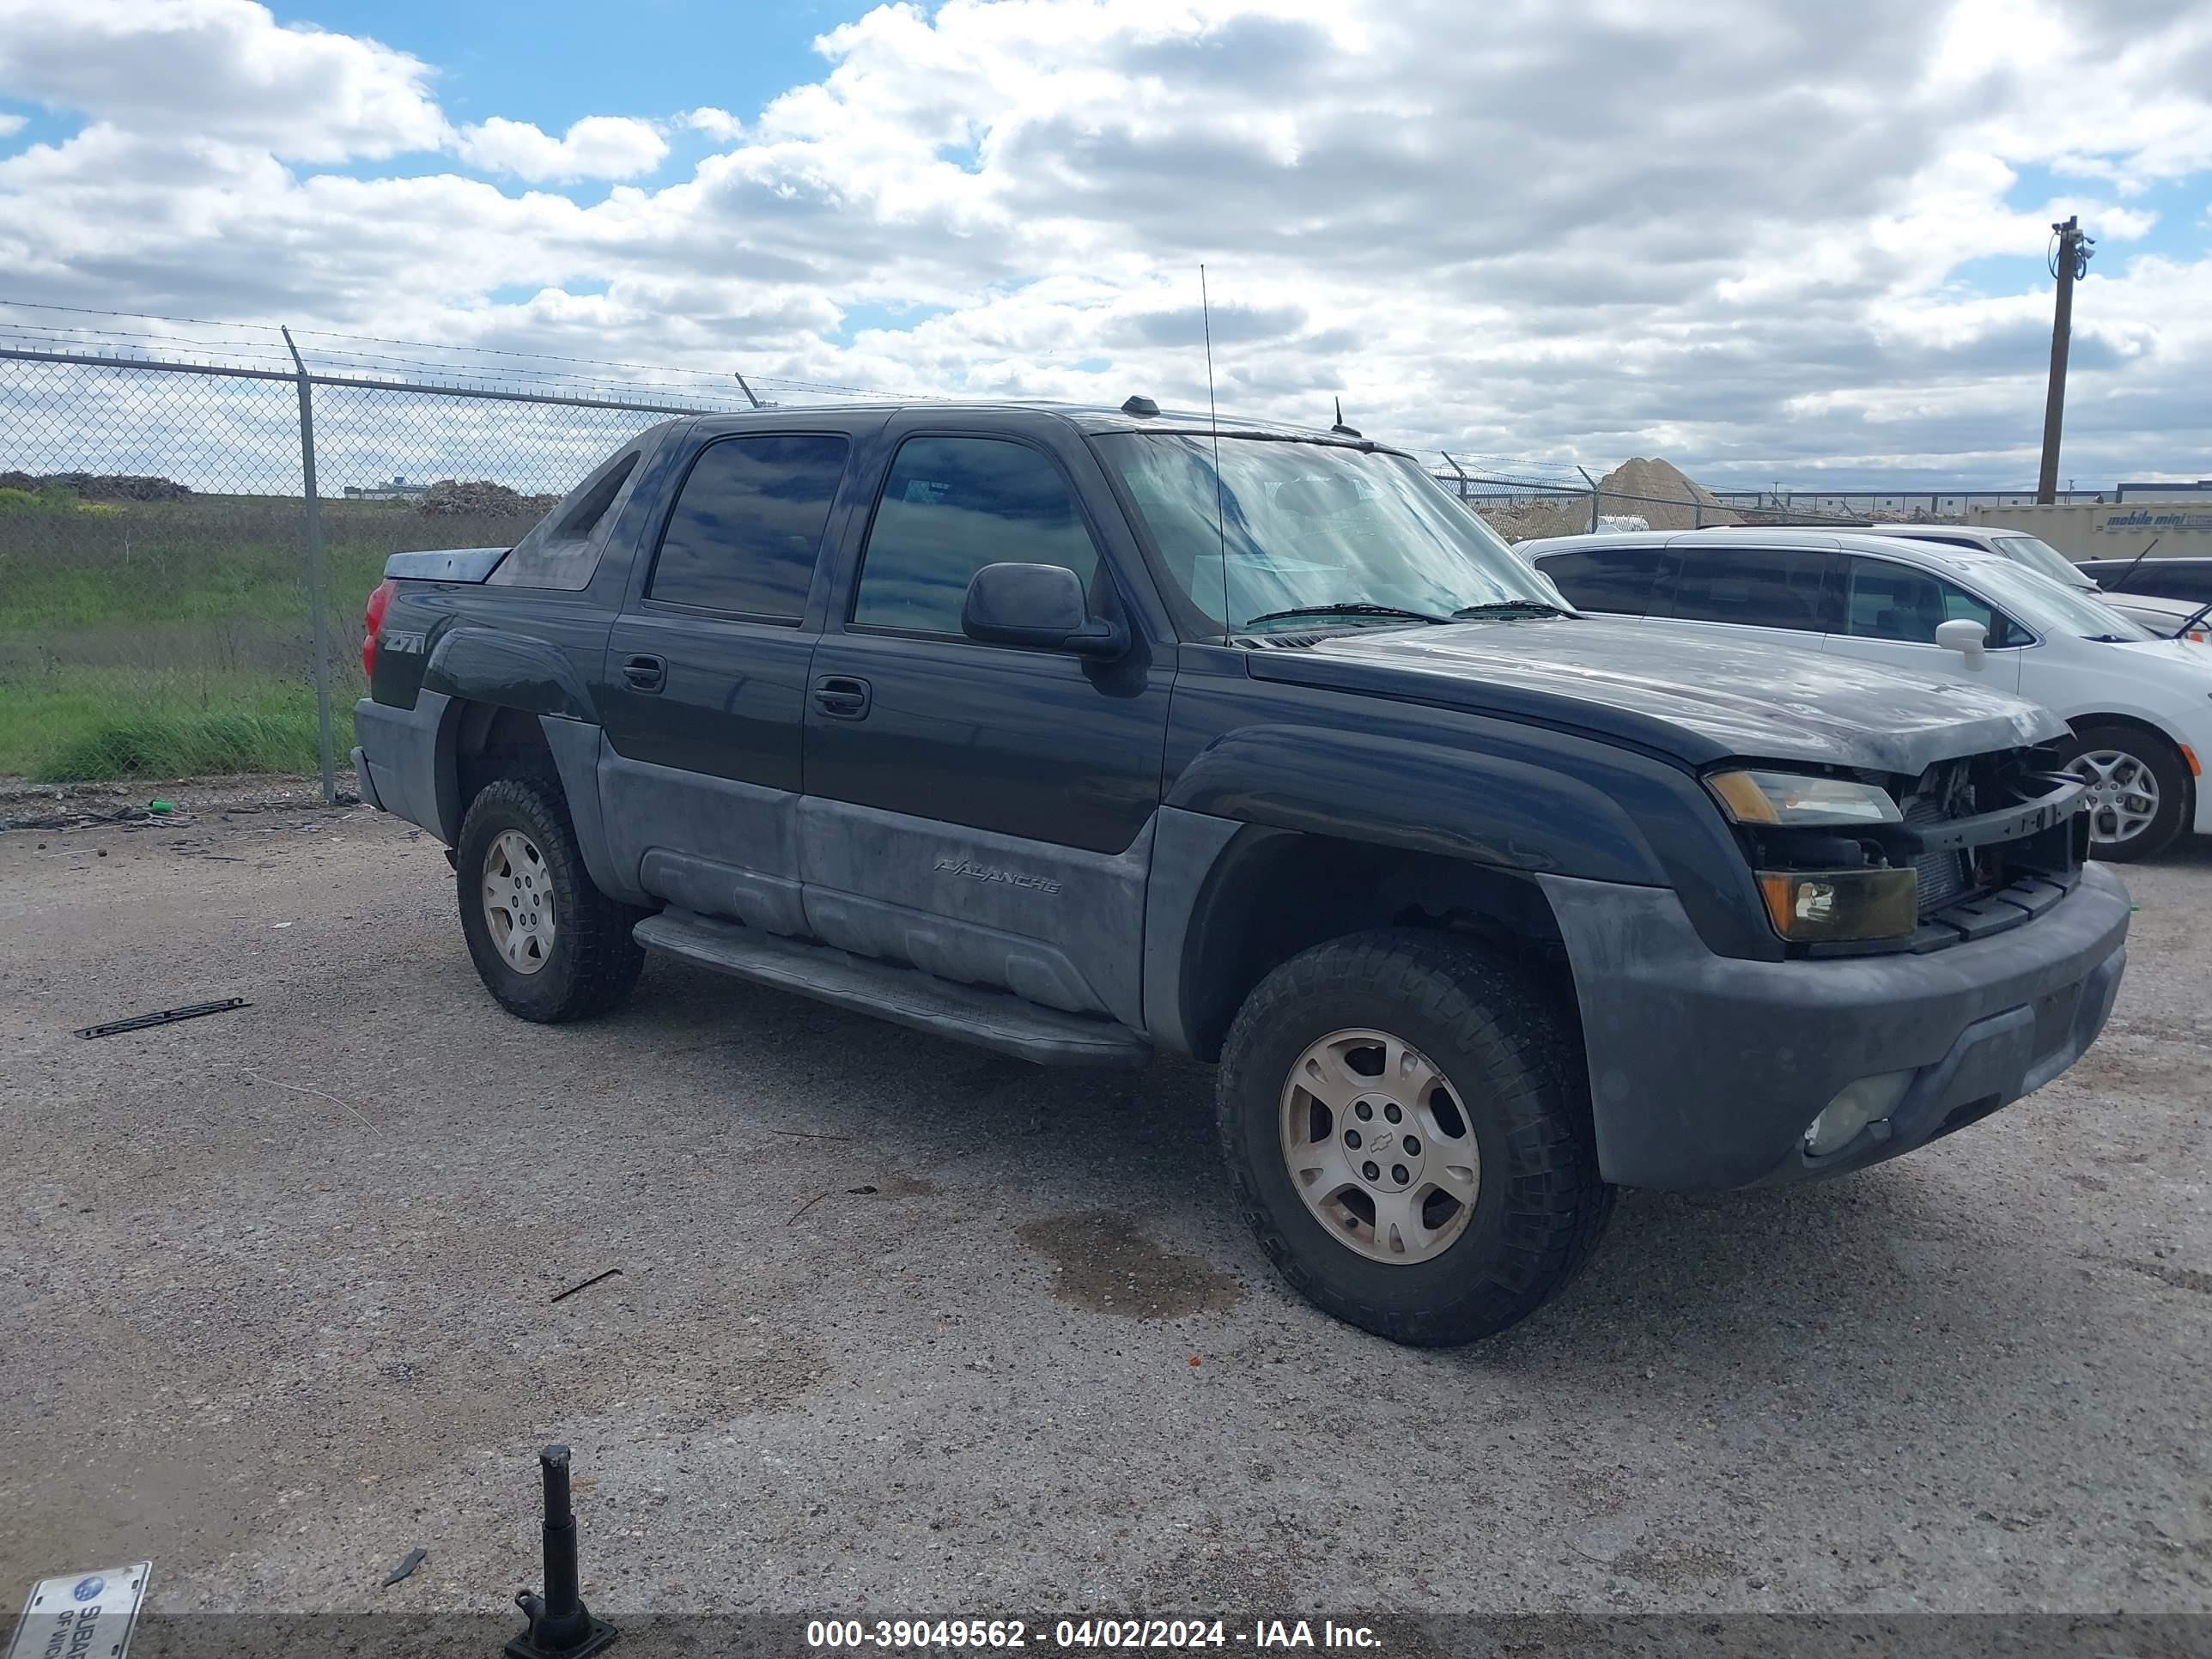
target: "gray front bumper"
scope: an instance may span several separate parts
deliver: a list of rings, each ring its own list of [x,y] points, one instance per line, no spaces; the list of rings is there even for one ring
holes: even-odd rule
[[[1828,1176],[1890,1158],[1985,1115],[2051,1080],[2081,1056],[2105,1025],[2124,969],[2130,901],[2118,878],[2093,863],[2070,893],[2024,927],[1928,954],[1765,962],[1717,957],[1703,944],[1670,890],[1541,876],[1574,969],[1587,1053],[1600,1166],[1608,1181],[1672,1189],[1709,1189]],[[1808,1159],[1801,1150],[1806,1126],[1845,1085],[1864,1076],[1911,1069],[1917,1073],[1890,1118],[1830,1158]]]

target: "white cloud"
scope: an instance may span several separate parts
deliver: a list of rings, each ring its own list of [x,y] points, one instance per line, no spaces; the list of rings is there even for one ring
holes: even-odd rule
[[[55,295],[120,308],[275,319],[370,333],[697,365],[822,382],[999,395],[1203,399],[1195,266],[1210,265],[1224,404],[1318,421],[1336,393],[1368,432],[1477,453],[1610,461],[1663,446],[1677,461],[1769,478],[1826,465],[1904,465],[2004,483],[2033,472],[2051,299],[2038,264],[2050,220],[2077,211],[2106,244],[2080,298],[2069,468],[2190,466],[2212,440],[2203,388],[2212,371],[2212,228],[2193,207],[2148,208],[2144,191],[2212,175],[2212,10],[2148,0],[2122,20],[2099,8],[1989,0],[1783,9],[1760,0],[1469,8],[1461,0],[970,0],[879,8],[823,37],[823,72],[752,112],[702,107],[653,120],[587,115],[559,135],[495,115],[456,132],[432,98],[429,68],[369,41],[283,27],[243,0],[48,9],[0,0],[0,93],[87,117],[76,137],[0,159],[0,266]],[[703,134],[719,150],[664,185],[617,184],[593,202],[451,174],[380,178],[316,170],[322,161],[443,149],[479,172],[536,186],[652,175],[678,130]],[[183,39],[198,85],[151,72]],[[2021,261],[1988,295],[1991,255]],[[294,54],[319,76],[290,87]]]
[[[21,131],[27,124],[28,118],[20,114],[0,112],[0,138],[10,137]]]
[[[447,130],[427,86],[431,72],[417,59],[375,42],[303,26],[278,26],[266,7],[244,0],[0,0],[0,86],[14,96],[145,130],[252,144],[288,159],[322,163],[439,148]]]
[[[669,152],[667,143],[653,124],[633,118],[594,116],[576,120],[557,140],[533,125],[496,117],[461,130],[455,148],[463,160],[483,170],[509,173],[533,183],[632,178],[653,171]]]
[[[732,142],[743,136],[744,123],[727,111],[714,106],[701,106],[687,112],[682,118],[682,124],[690,129],[702,132],[717,142]]]

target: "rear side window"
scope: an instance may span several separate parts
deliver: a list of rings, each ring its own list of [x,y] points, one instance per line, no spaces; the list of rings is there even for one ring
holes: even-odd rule
[[[1673,618],[1821,633],[1829,630],[1828,584],[1834,556],[1819,550],[1706,546],[1677,547],[1680,563],[1674,581]]]
[[[1578,609],[1600,613],[1643,617],[1650,611],[1657,575],[1667,556],[1664,548],[1600,548],[1549,556],[1538,560],[1538,567]]]
[[[849,441],[836,434],[755,434],[726,438],[710,444],[696,457],[672,510],[646,593],[650,599],[775,623],[796,623],[802,615],[830,513],[845,465]]]
[[[957,635],[966,586],[977,568],[995,562],[1050,563],[1074,570],[1090,592],[1095,589],[1099,556],[1065,479],[1050,459],[1024,445],[1000,439],[916,436],[902,445],[887,480],[866,550],[851,618],[855,625]]]
[[[1846,561],[1848,588],[1843,631],[1854,637],[1934,646],[1936,627],[1948,620],[1972,620],[1983,624],[1990,647],[2025,644],[2028,636],[2002,614],[1954,584],[1919,569],[1875,559],[1852,558]]]
[[[644,449],[635,447],[617,454],[588,475],[510,550],[488,579],[490,583],[574,592],[588,587],[605,543],[600,532],[640,463]]]

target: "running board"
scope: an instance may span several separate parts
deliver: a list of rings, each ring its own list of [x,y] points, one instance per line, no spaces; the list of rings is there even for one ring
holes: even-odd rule
[[[955,983],[921,971],[854,955],[824,945],[789,939],[672,908],[635,924],[633,935],[640,944],[725,973],[1045,1065],[1143,1066],[1151,1057],[1151,1046],[1139,1034],[1115,1022],[1042,1007],[1006,993]]]

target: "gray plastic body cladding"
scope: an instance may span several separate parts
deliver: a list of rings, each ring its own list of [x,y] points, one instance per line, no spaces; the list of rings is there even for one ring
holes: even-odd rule
[[[999,990],[951,983],[916,969],[857,957],[825,945],[775,938],[753,929],[673,909],[638,922],[634,933],[639,942],[717,969],[924,1031],[983,1046],[1042,1064],[1142,1066],[1152,1050],[1139,1035],[1112,1022],[1042,1008]]]
[[[736,919],[773,933],[796,934],[807,931],[798,896],[797,796],[790,792],[670,768],[625,757],[604,746],[599,763],[599,788],[611,867],[626,884],[687,909]]]
[[[1704,946],[1671,891],[1540,875],[1568,948],[1582,1014],[1601,1170],[1612,1182],[1674,1189],[1714,1189],[1839,1172],[1908,1149],[1939,1132],[1950,1111],[1996,1097],[2001,1104],[2050,1079],[2087,1048],[2108,1011],[2124,958],[2130,900],[2118,879],[2093,863],[2070,894],[2024,927],[1929,954],[1760,962],[1717,956]],[[1844,1085],[1862,1077],[1909,1069],[1921,1072],[1893,1118],[1901,1132],[1887,1142],[1813,1163],[1798,1151],[1805,1127]]]
[[[424,828],[450,847],[458,835],[457,808],[449,750],[454,737],[447,715],[451,699],[437,692],[420,692],[413,708],[401,708],[361,698],[355,706],[355,726],[374,799],[383,810]]]
[[[1155,1045],[1166,1052],[1190,1054],[1191,1041],[1183,1024],[1184,975],[1192,925],[1200,892],[1224,850],[1245,825],[1238,821],[1164,805],[1154,818],[1152,873],[1146,893],[1143,968],[1145,1025]]]
[[[1040,1005],[1079,1013],[1103,1013],[1141,1030],[1145,890],[1154,832],[1150,820],[1131,846],[1119,854],[1096,853],[809,796],[799,806],[800,870],[810,932],[835,945],[862,956],[908,963],[956,982],[1001,987]]]
[[[538,722],[551,751],[587,872],[599,890],[630,904],[644,904],[649,896],[635,884],[635,869],[625,870],[617,861],[608,838],[600,791],[599,768],[605,748],[603,729],[594,724],[544,715]]]

